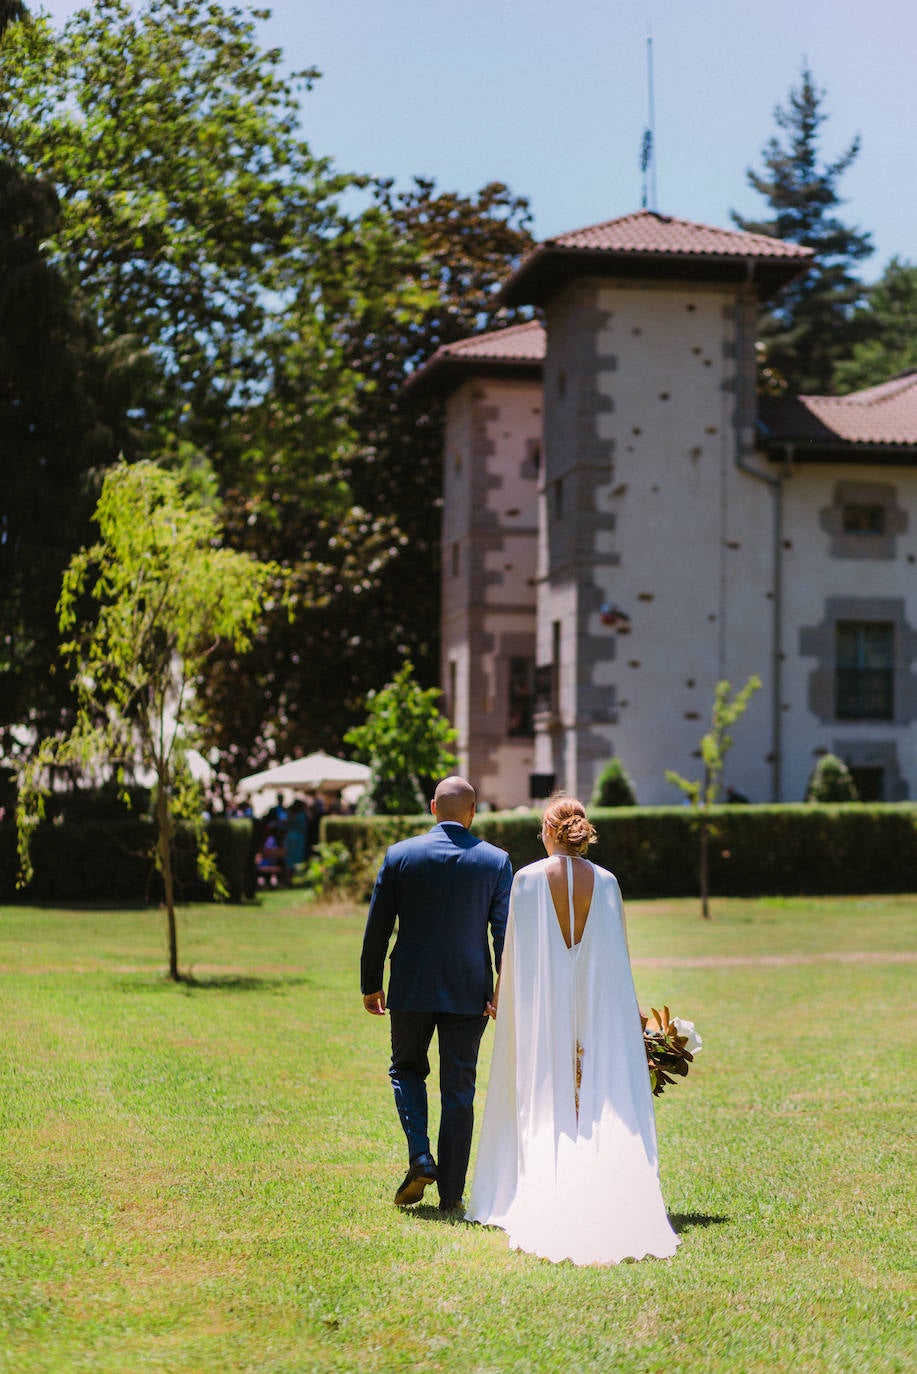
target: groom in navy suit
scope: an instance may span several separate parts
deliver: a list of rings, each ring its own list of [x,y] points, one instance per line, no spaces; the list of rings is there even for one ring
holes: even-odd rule
[[[438,823],[425,834],[390,846],[373,888],[360,963],[364,1008],[372,1014],[390,1013],[392,1056],[390,1072],[398,1113],[408,1141],[409,1169],[393,1199],[403,1207],[420,1200],[427,1185],[438,1181],[441,1209],[448,1212],[460,1207],[470,1154],[477,1059],[494,985],[488,931],[493,945],[493,964],[499,972],[513,874],[508,854],[469,833],[477,802],[473,787],[461,777],[448,777],[438,784],[430,808]],[[441,1113],[437,1164],[431,1156],[427,1122],[428,1050],[435,1030],[439,1040]],[[388,1000],[383,989],[384,961],[397,917],[399,931],[392,951]]]

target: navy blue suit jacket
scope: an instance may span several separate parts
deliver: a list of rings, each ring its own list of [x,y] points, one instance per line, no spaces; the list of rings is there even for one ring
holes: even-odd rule
[[[482,1014],[493,991],[493,971],[487,937],[490,932],[497,971],[502,953],[513,872],[508,854],[475,836],[458,822],[436,823],[428,833],[397,843],[388,849],[374,886],[364,938],[361,962],[361,984],[364,994],[382,990],[386,952],[397,918],[398,934],[392,953],[387,1005],[394,1011],[438,1011],[467,1015]]]

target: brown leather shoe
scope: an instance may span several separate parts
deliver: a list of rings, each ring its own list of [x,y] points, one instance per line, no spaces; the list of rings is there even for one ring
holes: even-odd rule
[[[406,1175],[394,1198],[395,1205],[401,1207],[408,1206],[420,1201],[427,1185],[436,1182],[437,1174],[435,1162],[430,1154],[426,1153],[418,1156],[410,1165]]]

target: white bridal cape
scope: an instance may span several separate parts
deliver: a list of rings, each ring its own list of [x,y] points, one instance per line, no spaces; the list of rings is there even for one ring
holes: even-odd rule
[[[666,1217],[659,1184],[654,1110],[617,880],[597,866],[591,904],[580,944],[568,948],[560,929],[543,860],[520,870],[514,879],[503,959],[492,1065],[467,1219],[505,1229],[511,1246],[553,1261],[569,1259],[578,1264],[613,1264],[628,1257],[672,1256],[679,1242]],[[572,924],[572,862],[567,860],[568,894]],[[576,1107],[577,1044],[582,1075]]]

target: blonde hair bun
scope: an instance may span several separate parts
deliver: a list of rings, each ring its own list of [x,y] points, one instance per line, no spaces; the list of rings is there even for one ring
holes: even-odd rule
[[[544,823],[553,834],[557,844],[581,856],[585,855],[590,845],[595,844],[598,838],[596,830],[588,819],[583,804],[574,798],[560,796],[552,799],[545,810],[543,819]]]

